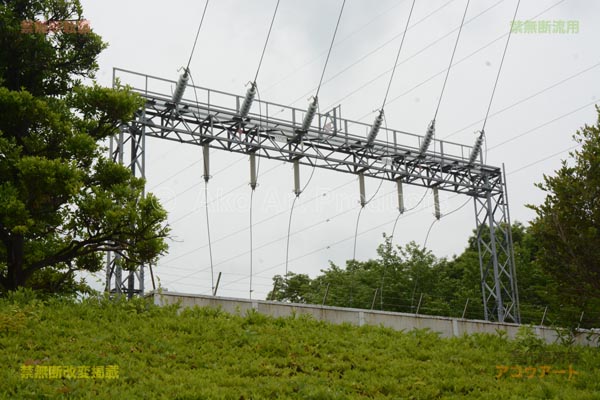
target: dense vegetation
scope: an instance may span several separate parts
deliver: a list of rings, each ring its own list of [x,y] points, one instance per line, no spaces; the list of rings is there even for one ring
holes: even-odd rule
[[[60,24],[64,21],[83,21],[83,12],[79,0],[0,1],[0,294],[22,287],[31,287],[41,291],[71,293],[86,289],[75,277],[75,271],[99,271],[103,266],[105,252],[111,250],[120,255],[119,261],[125,269],[134,269],[138,264],[151,262],[166,251],[166,213],[152,194],[144,194],[144,180],[134,178],[129,168],[107,159],[103,143],[118,132],[122,123],[131,119],[142,103],[141,99],[126,89],[113,90],[95,85],[84,86],[81,79],[93,78],[98,68],[96,61],[99,54],[106,46],[95,32],[60,29],[47,33],[23,31],[23,23],[29,22]]]
[[[302,317],[275,319],[258,314],[231,315],[212,309],[193,309],[179,310],[175,307],[158,308],[141,299],[123,302],[96,298],[77,303],[65,299],[31,300],[31,293],[21,291],[0,302],[0,399],[72,398],[257,399],[283,398],[316,399],[370,398],[417,399],[518,399],[529,398],[596,399],[600,389],[600,355],[597,348],[570,347],[564,344],[545,345],[524,329],[517,340],[511,341],[503,335],[480,335],[444,340],[429,331],[398,332],[385,328],[327,324]],[[20,377],[23,366],[99,367],[118,365],[118,379],[37,379]],[[515,367],[499,379],[497,366]],[[578,373],[572,377],[552,372],[570,369]],[[550,366],[550,374],[543,376],[542,366]],[[523,377],[510,377],[518,374],[517,366],[522,368]]]
[[[301,303],[322,304],[324,300],[327,305],[415,313],[477,319],[483,319],[478,252],[475,237],[470,237],[467,249],[460,255],[449,260],[436,258],[432,252],[413,243],[409,243],[403,247],[394,246],[388,237],[378,249],[378,258],[366,261],[348,261],[345,269],[333,264],[314,279],[305,274],[288,273],[287,277],[277,275],[273,278],[275,290],[269,293],[268,299]],[[600,301],[591,297],[581,302],[569,302],[574,298],[565,296],[557,280],[536,259],[539,245],[528,229],[517,222],[512,229],[514,241],[522,319],[523,323],[540,324],[543,317],[545,325],[577,327],[600,327]]]

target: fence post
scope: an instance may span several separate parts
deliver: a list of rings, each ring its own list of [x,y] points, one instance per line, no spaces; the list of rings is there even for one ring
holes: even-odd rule
[[[217,280],[215,287],[213,291],[213,296],[216,296],[220,281],[222,273],[223,272],[219,272]]]
[[[372,302],[371,309],[372,310],[373,310],[377,295],[378,294],[379,288],[376,288],[375,291]]]
[[[544,326],[543,325],[547,312],[548,306],[546,306],[544,311],[540,325],[540,326]]]
[[[462,315],[462,317],[460,318],[464,319],[466,314],[467,309],[469,301],[469,298],[467,298],[464,309]]]
[[[323,307],[325,305],[328,294],[329,289],[330,285],[330,283],[328,283],[326,289],[323,299],[322,303]]]
[[[584,315],[584,312],[582,311],[579,321],[577,328],[578,331],[580,328],[581,323]]]
[[[423,293],[421,293],[417,307],[415,315],[418,315],[419,311],[423,296]]]

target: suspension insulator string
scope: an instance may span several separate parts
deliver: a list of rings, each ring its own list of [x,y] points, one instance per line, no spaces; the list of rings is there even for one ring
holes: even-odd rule
[[[275,8],[269,27],[267,35],[261,54],[260,58],[255,75],[254,80],[249,83],[249,87],[247,91],[243,102],[238,113],[238,117],[243,119],[247,117],[250,110],[253,102],[258,90],[257,87],[257,82],[259,74],[267,47],[271,34],[272,30],[279,6],[281,0],[277,0]]]
[[[209,152],[209,148],[208,144],[203,144],[203,155],[204,173],[203,177],[204,181],[205,207],[206,220],[209,255],[211,275],[211,291],[213,294],[215,290],[214,281],[214,271],[212,249],[212,245],[210,229],[209,209],[208,204],[209,204],[208,197],[208,182],[210,178],[210,167]]]
[[[315,115],[318,109],[318,98],[319,94],[323,81],[326,70],[330,57],[337,33],[343,12],[347,0],[343,0],[334,31],[330,46],[328,50],[326,58],[322,71],[317,89],[315,94],[310,100],[309,106],[307,111],[303,119],[301,127],[299,131],[295,137],[296,140],[300,139],[303,134],[309,129],[311,125]]]
[[[381,127],[384,116],[384,110],[392,83],[398,63],[399,58],[410,22],[416,0],[413,0],[402,37],[396,56],[390,77],[384,97],[383,102],[378,114],[375,119],[371,127],[367,140],[367,147],[372,147],[379,131]]]
[[[423,141],[420,147],[420,154],[423,155],[427,150],[431,142],[435,136],[435,125],[436,119],[438,114],[445,90],[449,75],[456,52],[456,51],[460,38],[469,6],[470,0],[467,0],[466,4],[459,29],[452,53],[448,67],[446,73],[440,94],[434,116],[427,130]],[[435,152],[435,145],[434,150]]]
[[[189,69],[197,43],[202,25],[205,17],[208,5],[210,0],[207,0],[204,8],[200,22],[198,27],[193,45],[187,65],[183,70],[183,72],[180,76],[175,89],[172,96],[172,103],[176,106],[180,102],[182,98],[188,83],[190,75],[190,69]]]

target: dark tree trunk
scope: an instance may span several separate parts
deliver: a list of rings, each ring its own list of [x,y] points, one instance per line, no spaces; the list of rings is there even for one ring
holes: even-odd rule
[[[7,275],[5,285],[8,291],[14,290],[25,285],[27,277],[24,270],[24,239],[23,235],[12,235],[7,251]]]

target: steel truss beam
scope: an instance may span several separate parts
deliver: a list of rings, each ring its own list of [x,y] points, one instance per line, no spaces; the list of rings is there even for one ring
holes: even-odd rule
[[[337,171],[393,181],[467,195],[474,198],[481,273],[482,294],[486,320],[510,321],[519,322],[518,298],[507,201],[502,169],[484,164],[481,155],[476,163],[469,163],[472,147],[435,139],[429,148],[433,150],[421,155],[419,151],[422,136],[385,128],[380,129],[379,137],[387,140],[376,140],[372,146],[366,146],[366,138],[370,125],[342,118],[339,106],[324,114],[317,113],[312,126],[306,131],[300,131],[304,110],[259,100],[255,101],[247,119],[237,117],[244,97],[237,95],[194,86],[187,87],[187,96],[177,105],[171,103],[171,92],[176,82],[116,68],[113,76],[119,75],[119,82],[129,84],[133,90],[146,99],[145,107],[138,111],[134,120],[120,136],[120,144],[132,140],[131,167],[134,172],[144,173],[137,160],[143,159],[145,137],[150,137],[229,151]],[[130,137],[123,141],[123,133],[128,133]]]

